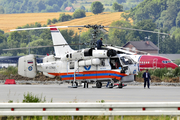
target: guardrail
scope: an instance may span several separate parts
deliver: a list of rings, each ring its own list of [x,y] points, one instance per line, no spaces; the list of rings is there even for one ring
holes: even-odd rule
[[[83,115],[90,116],[99,116],[103,115],[110,116],[114,116],[135,115],[173,115],[180,116],[180,102],[116,102],[112,103],[0,103],[0,116],[85,116]]]

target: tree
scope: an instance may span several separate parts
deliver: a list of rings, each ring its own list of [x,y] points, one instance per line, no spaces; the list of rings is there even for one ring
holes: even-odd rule
[[[116,3],[113,3],[112,9],[115,11],[122,12],[123,10],[123,5],[121,5],[115,2]]]
[[[86,13],[85,10],[79,9],[77,9],[73,14],[73,18],[79,18],[86,17]]]
[[[120,4],[124,2],[125,4],[126,0],[116,0],[116,2],[118,2]]]
[[[53,24],[57,23],[59,21],[55,18],[53,18],[52,21]]]
[[[66,3],[65,1],[61,7],[61,10],[64,11],[65,11],[65,8],[68,7],[68,2],[66,0]]]
[[[5,35],[0,32],[0,43],[1,43],[6,40],[5,36],[3,36]]]
[[[95,14],[102,13],[104,10],[103,4],[101,2],[97,1],[96,1],[91,4],[91,8],[90,8],[93,13]]]
[[[179,27],[180,27],[180,12],[179,12],[176,19],[176,26]]]
[[[60,14],[60,16],[58,20],[60,22],[68,21],[72,19],[72,16],[68,14],[67,15],[64,13],[62,14]]]
[[[109,28],[109,37],[108,44],[112,44],[114,45],[123,46],[127,41],[126,39],[127,33],[128,35],[130,31],[129,30],[115,29],[111,28],[110,30]],[[125,27],[130,28],[131,26],[131,24],[127,21],[122,20],[120,21],[116,21],[111,24],[111,26],[121,27]]]
[[[4,31],[0,29],[0,33],[4,34]]]
[[[134,41],[145,40],[145,37],[150,37],[150,40],[155,44],[157,44],[157,34],[144,32],[136,31],[131,31],[126,37],[128,41]],[[156,28],[156,24],[150,19],[148,20],[144,20],[140,22],[139,22],[134,26],[133,27],[134,29],[138,29],[145,30],[154,31]]]
[[[87,9],[83,6],[81,6],[80,9],[85,10]]]
[[[47,25],[51,25],[51,21],[52,22],[49,18],[47,21]]]
[[[42,1],[38,1],[37,5],[38,7],[39,12],[40,11],[46,9],[46,6],[45,5]]]
[[[0,14],[4,14],[5,12],[3,7],[1,5],[0,7]]]

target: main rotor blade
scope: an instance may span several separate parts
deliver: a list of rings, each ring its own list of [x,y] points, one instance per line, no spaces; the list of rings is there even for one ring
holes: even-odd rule
[[[87,45],[84,43],[80,43],[82,44],[63,44],[55,45],[41,46],[27,47],[17,48],[3,49],[3,51],[17,50],[28,49],[41,48],[52,47],[56,46],[60,46],[73,45]]]
[[[145,30],[137,29],[129,28],[119,27],[115,27],[103,26],[106,28],[115,28],[119,29],[132,30],[144,32],[155,33],[157,33],[165,35],[171,35],[167,33],[162,33],[153,31]]]
[[[106,29],[101,28],[100,30],[105,33],[108,32]]]
[[[13,29],[9,31],[17,31],[30,30],[34,30],[43,29],[56,28],[63,28],[76,27],[84,27],[84,25],[78,25],[76,26],[55,26],[45,27],[41,27],[31,28],[27,28],[17,29]]]

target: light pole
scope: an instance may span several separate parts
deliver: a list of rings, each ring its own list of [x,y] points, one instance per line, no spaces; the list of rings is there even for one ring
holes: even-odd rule
[[[158,57],[159,55],[159,30],[160,28],[158,26]]]
[[[162,38],[163,43],[165,43],[165,49],[164,53],[166,53],[166,42],[164,41],[165,37],[165,35],[163,35]]]

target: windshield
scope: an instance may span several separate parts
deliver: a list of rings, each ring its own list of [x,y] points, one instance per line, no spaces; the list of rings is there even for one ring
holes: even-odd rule
[[[131,58],[127,56],[122,56],[124,57],[120,57],[120,59],[124,65],[128,65],[136,63],[131,59]]]

